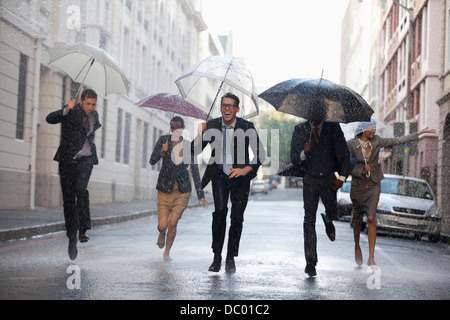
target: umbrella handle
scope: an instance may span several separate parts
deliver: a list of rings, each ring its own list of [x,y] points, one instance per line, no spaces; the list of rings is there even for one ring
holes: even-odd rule
[[[95,61],[95,58],[89,58],[91,59],[87,61],[85,65],[86,66],[88,62],[92,59],[92,60],[84,77],[77,91],[75,98],[78,100],[82,97],[78,97],[81,93],[80,91],[84,84],[84,82],[86,78],[88,73],[92,66]],[[75,78],[76,79],[80,74],[84,68],[85,67],[83,67]]]
[[[223,80],[220,85],[215,97],[212,104],[207,116],[206,121],[208,121],[208,119],[212,110],[213,107],[217,99],[218,95],[222,88],[223,84],[225,80]],[[228,67],[226,72],[224,76],[224,79],[226,79],[226,77],[230,69],[233,62],[233,59],[231,59]]]
[[[207,116],[206,119],[207,122],[208,120],[208,119],[212,110],[213,107],[215,103],[223,85],[224,81],[222,81],[217,92],[215,97],[213,101]]]

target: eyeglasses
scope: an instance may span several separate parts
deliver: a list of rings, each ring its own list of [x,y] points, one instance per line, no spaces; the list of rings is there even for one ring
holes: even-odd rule
[[[222,104],[221,107],[222,110],[224,110],[228,108],[231,109],[235,108],[237,106],[234,104]]]

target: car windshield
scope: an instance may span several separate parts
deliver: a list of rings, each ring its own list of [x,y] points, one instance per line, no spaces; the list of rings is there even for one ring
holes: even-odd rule
[[[428,199],[432,200],[433,198],[432,192],[427,184],[423,182],[419,181],[406,179],[396,178],[386,178],[381,181],[381,193],[392,194],[412,197],[424,199]]]

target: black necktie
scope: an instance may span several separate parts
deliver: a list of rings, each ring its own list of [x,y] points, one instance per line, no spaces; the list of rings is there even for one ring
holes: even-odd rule
[[[319,128],[320,127],[316,126],[313,128],[313,132],[316,142],[319,142]]]

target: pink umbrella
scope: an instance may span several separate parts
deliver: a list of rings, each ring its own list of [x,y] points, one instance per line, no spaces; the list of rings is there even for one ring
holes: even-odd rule
[[[181,115],[192,117],[204,120],[208,118],[207,114],[198,108],[183,99],[180,94],[163,93],[159,93],[150,96],[142,100],[136,104],[142,107],[147,107],[161,110],[175,113]],[[212,118],[210,116],[208,120]]]

